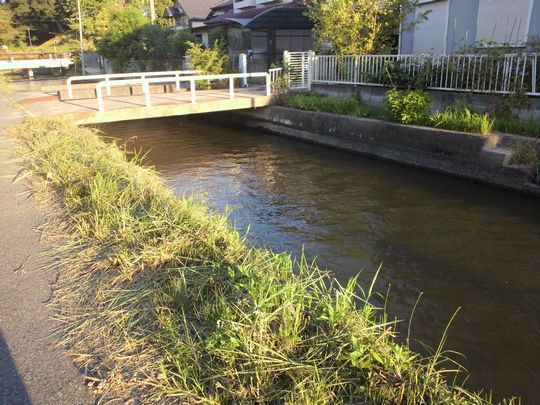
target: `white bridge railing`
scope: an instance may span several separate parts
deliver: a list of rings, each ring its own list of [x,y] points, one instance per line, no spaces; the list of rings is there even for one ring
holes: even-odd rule
[[[107,96],[111,96],[111,87],[109,84],[111,80],[120,79],[143,79],[151,77],[169,77],[174,76],[175,79],[178,79],[182,76],[189,75],[194,75],[200,72],[193,70],[183,70],[179,71],[171,71],[149,72],[124,73],[95,75],[77,76],[73,76],[68,78],[66,83],[67,87],[68,98],[73,99],[73,83],[90,82],[95,82],[104,79],[105,83],[106,91]],[[176,80],[177,90],[180,90],[180,81]]]
[[[211,75],[181,76],[175,73],[179,72],[169,72],[175,75],[167,77],[141,77],[140,73],[138,79],[116,79],[111,80],[110,76],[104,80],[97,83],[95,88],[98,102],[98,111],[104,112],[104,104],[103,89],[114,87],[121,87],[137,85],[141,85],[145,100],[146,107],[152,107],[152,96],[149,87],[152,84],[166,84],[175,83],[179,91],[181,82],[189,82],[190,86],[191,104],[197,104],[197,93],[196,84],[201,81],[222,80],[228,80],[229,100],[234,100],[235,96],[235,80],[247,78],[265,78],[265,92],[266,96],[272,95],[271,82],[271,75],[267,72],[245,73],[225,74]]]
[[[291,88],[310,88],[312,83],[327,84],[356,84],[372,86],[392,86],[409,85],[436,90],[496,94],[505,94],[519,92],[532,96],[540,96],[540,53],[531,53],[498,55],[492,54],[432,54],[410,55],[362,55],[354,56],[318,55],[307,52],[285,52],[283,61],[289,65],[289,74],[291,78]]]

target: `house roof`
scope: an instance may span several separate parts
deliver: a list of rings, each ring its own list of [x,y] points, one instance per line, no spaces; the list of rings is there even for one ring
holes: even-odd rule
[[[303,3],[303,1],[293,1],[293,2],[271,7],[253,17],[249,22],[244,25],[245,28],[262,30],[271,29],[309,29],[313,28],[313,21],[305,15],[306,7]]]
[[[218,16],[208,18],[205,22],[205,26],[212,26],[236,24],[246,28],[255,29],[311,29],[313,25],[312,21],[304,15],[306,9],[303,0],[295,0],[294,2],[260,8],[254,8],[239,12],[230,9]],[[229,2],[223,2],[216,5],[221,6]]]
[[[195,19],[204,20],[208,15],[210,11],[212,6],[216,4],[216,0],[175,0],[174,7],[172,7],[177,9],[181,8],[189,19]]]

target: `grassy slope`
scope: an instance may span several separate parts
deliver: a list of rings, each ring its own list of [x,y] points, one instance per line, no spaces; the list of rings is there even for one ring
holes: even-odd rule
[[[63,121],[30,120],[11,130],[21,139],[23,160],[41,197],[59,204],[61,215],[48,226],[47,236],[56,240],[54,253],[60,256],[60,277],[53,300],[62,326],[60,331],[77,365],[84,369],[97,392],[109,396],[167,399],[171,401],[215,403],[229,402],[330,403],[346,402],[393,403],[489,403],[483,399],[460,388],[447,386],[443,371],[437,371],[445,356],[440,347],[431,358],[423,358],[397,342],[383,311],[370,304],[371,290],[363,291],[354,279],[344,289],[304,260],[295,264],[288,255],[251,248],[223,217],[215,215],[199,204],[187,199],[177,199],[167,188],[158,174],[127,159],[119,148],[105,143],[93,132]]]

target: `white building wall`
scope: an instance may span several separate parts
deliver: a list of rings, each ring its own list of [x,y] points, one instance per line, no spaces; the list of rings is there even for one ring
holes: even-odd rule
[[[418,25],[414,33],[413,53],[445,53],[446,36],[448,25],[448,0],[439,1],[420,4],[416,10],[416,20],[418,20],[418,16],[427,11],[430,11],[426,20]]]
[[[478,41],[493,41],[499,43],[507,43],[517,46],[522,45],[526,40],[528,25],[530,14],[534,0],[480,0],[479,4],[478,19],[478,25],[476,39]]]

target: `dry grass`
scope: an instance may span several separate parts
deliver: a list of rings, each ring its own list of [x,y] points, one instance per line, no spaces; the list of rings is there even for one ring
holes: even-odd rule
[[[65,121],[29,120],[10,131],[21,139],[21,157],[42,200],[57,204],[61,215],[50,223],[46,233],[52,241],[60,275],[52,301],[61,325],[59,333],[77,365],[85,372],[96,393],[106,398],[153,400],[165,403],[284,403],[299,404],[330,403],[429,404],[438,403],[483,404],[491,401],[447,382],[449,362],[441,344],[430,357],[422,357],[398,342],[383,310],[372,305],[373,285],[364,290],[354,278],[344,288],[303,258],[296,263],[287,255],[253,248],[222,218],[192,200],[175,198],[155,171],[140,166],[136,159],[128,160],[120,148],[103,142],[95,133]]]

